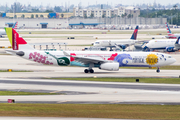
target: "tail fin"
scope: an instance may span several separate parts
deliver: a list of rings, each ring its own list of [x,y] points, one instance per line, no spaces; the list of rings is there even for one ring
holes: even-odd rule
[[[15,23],[12,28],[14,28],[16,31],[18,23],[19,22],[15,22]]]
[[[173,34],[172,33],[168,25],[168,23],[164,23],[166,24],[167,33],[169,34]]]
[[[138,27],[137,25],[130,39],[136,40],[138,31]]]
[[[28,45],[26,41],[21,37],[19,37],[19,34],[12,28],[5,28],[5,30],[10,42],[13,49],[14,50],[19,50],[21,46],[21,49],[34,49],[32,47]]]
[[[178,37],[177,42],[176,40],[175,44],[180,44],[180,37]]]

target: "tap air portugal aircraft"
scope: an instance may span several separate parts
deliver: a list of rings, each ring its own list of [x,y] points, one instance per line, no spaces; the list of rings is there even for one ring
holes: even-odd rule
[[[125,49],[127,46],[135,44],[136,41],[137,43],[136,37],[137,39],[138,27],[137,25],[130,39],[126,39],[116,40],[98,40],[93,43],[93,46],[100,47],[110,47],[111,51],[113,47],[119,47],[123,49]]]
[[[172,33],[168,25],[168,23],[164,23],[166,24],[166,28],[167,30],[168,36],[165,36],[166,38],[171,39],[178,39],[176,38],[180,37],[180,34],[172,34]]]
[[[2,37],[2,35],[6,35],[6,31],[3,29],[4,30],[0,30],[0,37]],[[15,23],[12,28],[17,29],[18,22],[15,22]]]
[[[32,61],[40,63],[49,65],[64,66],[75,66],[86,67],[89,69],[85,69],[84,72],[87,73],[89,72],[92,73],[94,72],[93,67],[98,67],[99,69],[111,71],[118,71],[120,66],[121,67],[126,66],[126,67],[130,66],[137,67],[158,67],[157,72],[160,72],[159,67],[167,65],[169,65],[175,62],[176,60],[169,55],[161,53],[153,52],[124,52],[104,51],[40,51],[33,48],[29,45],[27,43],[23,38],[19,36],[19,35],[14,29],[10,28],[5,28],[7,34],[10,42],[12,46],[13,50],[6,50],[7,52],[21,57]]]

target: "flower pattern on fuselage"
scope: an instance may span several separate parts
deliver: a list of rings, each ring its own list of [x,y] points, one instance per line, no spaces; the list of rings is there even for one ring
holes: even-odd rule
[[[53,63],[47,60],[46,61],[47,57],[46,56],[39,54],[41,53],[33,52],[35,53],[30,53],[29,55],[29,59],[31,59],[36,62],[49,65],[53,65]]]

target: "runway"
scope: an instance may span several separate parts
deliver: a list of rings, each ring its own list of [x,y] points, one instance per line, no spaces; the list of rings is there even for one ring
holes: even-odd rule
[[[179,78],[180,74],[180,70],[162,70],[158,74],[155,69],[128,69],[122,68],[118,71],[107,71],[101,70],[97,68],[94,69],[95,73],[91,74],[92,73],[85,74],[83,70],[87,68],[75,67],[69,67],[52,66],[44,65],[23,59],[17,56],[5,55],[0,55],[0,69],[3,70],[11,69],[14,70],[27,70],[33,72],[0,72],[0,90],[14,91],[37,92],[56,93],[60,93],[60,95],[42,95],[20,96],[0,96],[0,103],[7,103],[7,99],[15,99],[16,103],[52,103],[65,104],[69,103],[94,104],[163,104],[174,104],[172,105],[180,104],[180,85],[160,84],[131,83],[107,82],[90,82],[58,80],[45,79],[43,78],[62,77],[60,78],[67,77],[133,77],[141,79],[141,78],[146,77]],[[67,40],[66,36],[72,36],[72,34],[56,35],[51,35],[57,37],[63,37],[61,38],[27,38],[28,43],[55,42],[68,42],[69,45],[85,44],[89,44],[97,40],[93,37],[98,37],[102,39],[111,37],[112,35],[95,34],[74,35],[81,38],[73,40]],[[128,38],[132,35],[128,34],[120,35],[117,34],[112,37],[114,38]],[[177,58],[177,62],[172,65],[180,65],[180,61],[179,54],[172,54],[172,57]],[[0,43],[6,46],[6,47],[10,45],[9,41],[5,37]],[[149,36],[143,34],[139,36],[142,38],[150,38],[153,36]],[[84,46],[71,46],[74,50],[78,48],[86,47]],[[85,36],[90,38],[89,40],[85,39],[81,39]],[[28,34],[22,34],[27,37],[31,35]],[[30,36],[36,37],[38,35],[36,34]],[[44,36],[44,34],[40,34],[39,37]]]
[[[0,96],[0,103],[6,103],[8,99],[15,99],[16,103],[58,103],[65,104],[69,103],[74,104],[74,103],[89,104],[176,104],[180,105],[180,85],[162,84],[156,84],[134,83],[129,83],[107,82],[99,82],[77,81],[58,80],[34,79],[2,79],[1,77],[0,82],[1,90],[23,91],[36,92],[63,93],[59,95],[41,95],[19,96]]]

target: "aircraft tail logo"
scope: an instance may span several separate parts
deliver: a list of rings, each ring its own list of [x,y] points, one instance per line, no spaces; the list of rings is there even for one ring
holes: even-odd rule
[[[177,42],[176,40],[175,44],[180,44],[180,37],[178,37]]]
[[[14,28],[16,31],[18,23],[19,22],[15,22],[15,23],[12,28]]]
[[[130,39],[136,40],[138,31],[138,27],[137,25]]]
[[[172,34],[172,33],[168,25],[168,23],[164,23],[166,24],[166,27],[168,35],[171,34]]]
[[[28,43],[21,37],[19,37],[19,34],[12,28],[5,28],[5,30],[10,42],[13,49],[14,50],[19,50],[19,45],[26,44]]]

